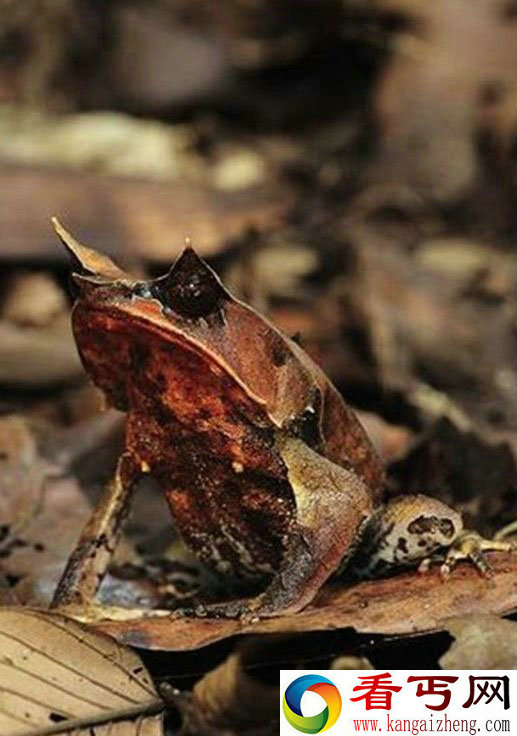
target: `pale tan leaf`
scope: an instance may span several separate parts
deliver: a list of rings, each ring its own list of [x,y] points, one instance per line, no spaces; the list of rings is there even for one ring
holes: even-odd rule
[[[163,704],[144,666],[138,656],[109,637],[92,632],[78,623],[58,614],[18,608],[0,609],[0,735],[5,736],[40,736],[57,733],[92,734],[99,736],[159,736],[163,733],[160,714]]]
[[[440,658],[440,664],[443,669],[491,669],[512,670],[517,669],[517,622],[502,619],[494,615],[470,615],[451,619],[446,622],[446,628],[455,639],[447,652]]]
[[[130,721],[126,719],[116,722],[112,721],[101,725],[89,725],[83,728],[69,727],[69,723],[63,723],[49,729],[28,732],[26,736],[53,736],[57,735],[62,736],[163,736],[162,714],[151,716],[142,716]]]

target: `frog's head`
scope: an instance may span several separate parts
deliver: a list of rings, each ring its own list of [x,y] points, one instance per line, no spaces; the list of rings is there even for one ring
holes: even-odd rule
[[[126,344],[158,340],[176,350],[188,351],[202,357],[204,361],[235,380],[249,397],[266,409],[274,424],[280,426],[286,421],[291,421],[311,405],[316,391],[314,369],[307,356],[287,338],[282,335],[263,317],[231,295],[211,268],[188,245],[167,273],[155,279],[136,279],[118,266],[108,257],[80,244],[54,219],[56,232],[71,255],[74,263],[73,278],[78,290],[73,319],[76,341],[87,371],[101,388],[113,395],[112,385],[123,386],[132,369],[124,357]]]
[[[194,321],[207,318],[223,309],[223,303],[232,298],[215,273],[197,254],[189,244],[168,272],[159,278],[139,281],[115,264],[109,257],[81,244],[54,218],[53,222],[56,232],[72,257],[74,268],[73,279],[78,289],[77,299],[92,306],[110,303],[112,308],[116,306],[122,311],[131,304],[130,311],[134,318],[138,316],[138,305],[144,301],[153,300],[160,304],[162,312],[168,313],[168,328],[182,321]],[[140,316],[147,318],[151,316],[147,307]]]

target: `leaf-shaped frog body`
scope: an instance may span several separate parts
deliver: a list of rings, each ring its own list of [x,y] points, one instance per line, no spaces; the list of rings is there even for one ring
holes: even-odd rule
[[[298,608],[310,599],[347,554],[359,526],[377,503],[383,476],[381,465],[360,424],[327,378],[302,349],[251,308],[234,298],[204,261],[188,247],[166,275],[153,280],[135,280],[106,258],[79,244],[57,223],[58,233],[75,258],[78,294],[73,313],[73,330],[85,369],[115,407],[127,412],[126,451],[139,467],[152,474],[164,490],[174,521],[183,538],[203,560],[225,575],[271,579],[270,609]]]

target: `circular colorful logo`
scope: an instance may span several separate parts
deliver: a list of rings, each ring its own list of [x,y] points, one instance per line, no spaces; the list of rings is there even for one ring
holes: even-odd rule
[[[320,675],[309,675],[300,676],[288,686],[285,692],[282,705],[284,714],[289,724],[302,733],[315,734],[329,729],[335,724],[340,714],[342,706],[341,696],[336,686],[328,679]],[[326,703],[325,708],[318,714],[311,716],[303,716],[301,709],[301,698],[306,691],[316,692]]]

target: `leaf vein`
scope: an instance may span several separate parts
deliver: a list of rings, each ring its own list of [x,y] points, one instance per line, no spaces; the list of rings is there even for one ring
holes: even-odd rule
[[[10,633],[8,634],[4,631],[0,631],[0,637],[10,639],[27,648],[34,653],[47,659],[57,665],[88,681],[102,689],[116,696],[129,703],[138,705],[139,701],[135,700],[95,679],[54,657],[43,650],[39,650],[34,647],[22,639]]]
[[[90,642],[71,631],[57,621],[52,620],[36,612],[31,613],[36,618],[59,629],[78,641],[81,644],[87,647],[109,662],[113,666],[123,672],[129,679],[137,684],[148,694],[154,697],[156,696],[155,690],[147,685],[120,664],[112,659],[105,653],[98,649]],[[29,612],[22,612],[26,615],[31,615]]]

